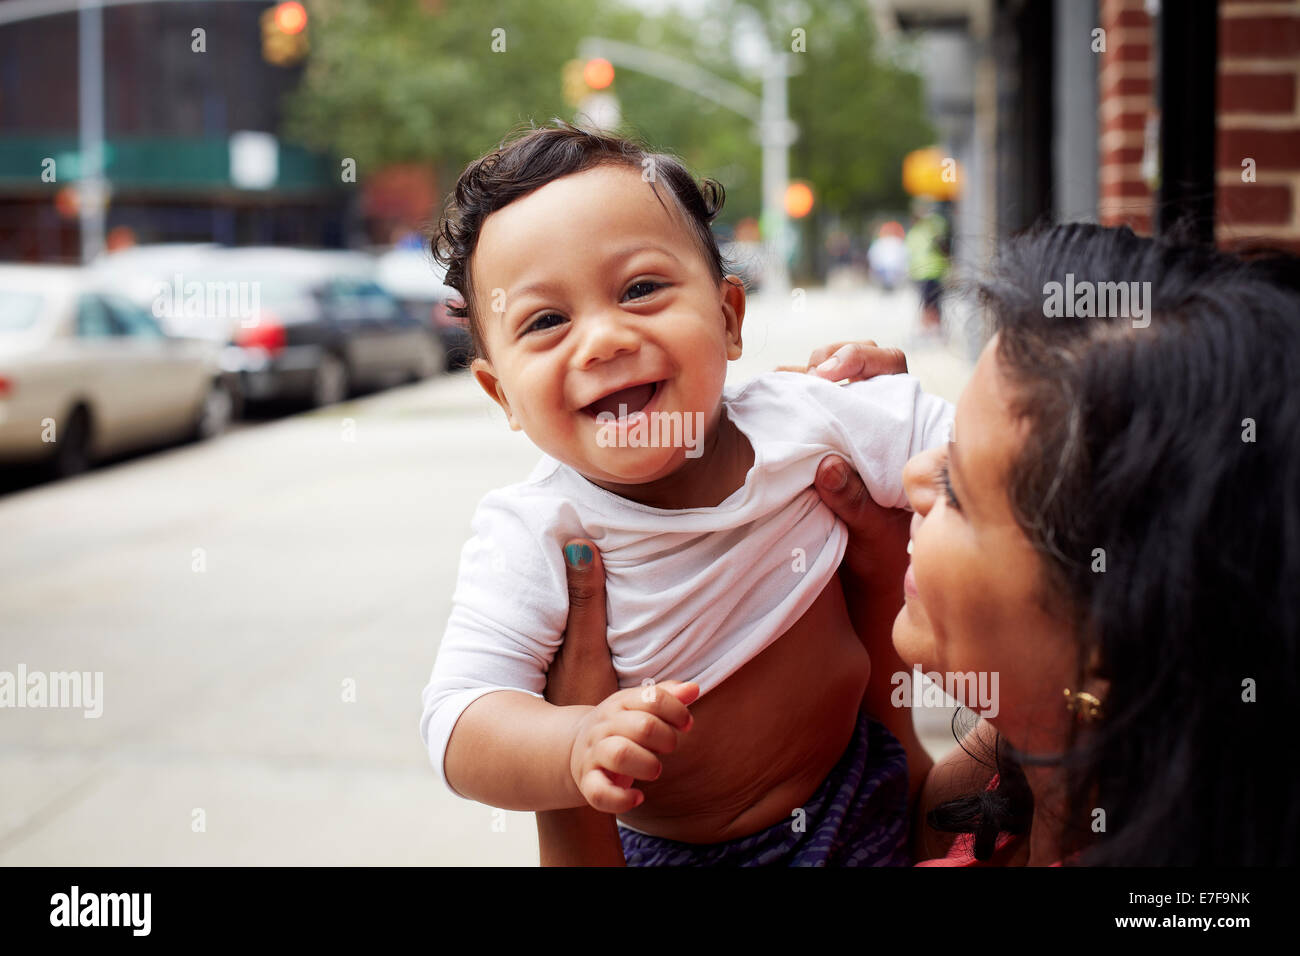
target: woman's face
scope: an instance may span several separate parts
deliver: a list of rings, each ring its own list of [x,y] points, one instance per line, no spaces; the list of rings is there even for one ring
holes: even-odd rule
[[[930,674],[975,674],[992,699],[990,707],[973,698],[961,701],[982,713],[1018,748],[1046,751],[1058,747],[1070,722],[1062,694],[1075,675],[1075,648],[1064,620],[1045,608],[1043,562],[1013,517],[1006,488],[1011,465],[1023,442],[1025,427],[1011,412],[1011,387],[999,370],[996,336],[986,347],[957,406],[952,440],[947,446],[914,456],[903,471],[906,492],[913,509],[911,563],[904,579],[905,603],[894,624],[893,643],[905,662]]]

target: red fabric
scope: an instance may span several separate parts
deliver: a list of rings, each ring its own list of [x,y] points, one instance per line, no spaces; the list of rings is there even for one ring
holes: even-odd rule
[[[974,834],[963,833],[958,835],[945,856],[915,863],[915,867],[980,867],[995,866],[999,864],[976,860],[974,854]],[[1013,841],[1019,839],[1017,835],[1005,831],[999,833],[995,846],[995,854]],[[1000,781],[1000,775],[995,774],[985,789],[990,791],[997,789]],[[1061,863],[1057,861],[1050,866],[1059,867]]]

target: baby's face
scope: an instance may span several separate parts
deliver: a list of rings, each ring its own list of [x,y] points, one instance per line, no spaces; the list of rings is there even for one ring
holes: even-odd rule
[[[745,293],[738,283],[714,281],[687,228],[657,198],[638,170],[621,166],[603,166],[555,180],[486,218],[470,265],[487,356],[473,363],[475,378],[505,411],[512,429],[522,429],[540,449],[599,483],[642,484],[671,474],[686,460],[686,447],[628,447],[625,439],[638,411],[655,423],[657,415],[702,413],[707,428],[716,423],[728,359],[739,358]],[[610,425],[596,417],[602,412],[618,414],[624,405],[628,417]]]

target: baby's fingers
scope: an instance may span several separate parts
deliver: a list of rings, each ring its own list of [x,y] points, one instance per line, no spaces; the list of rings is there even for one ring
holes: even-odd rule
[[[610,736],[598,742],[591,753],[595,764],[610,774],[624,774],[640,780],[656,780],[662,772],[662,765],[658,758],[647,748],[623,736]]]
[[[602,770],[597,768],[590,771],[583,777],[580,789],[584,797],[592,808],[605,813],[613,814],[624,813],[640,805],[644,800],[644,793],[628,786],[620,786],[619,782],[626,781],[629,785],[632,779],[624,777],[612,777]]]
[[[625,738],[657,755],[672,753],[677,749],[679,730],[653,714],[641,711],[629,710],[618,713],[609,723],[609,734]]]
[[[688,730],[693,720],[687,706],[699,696],[699,686],[693,682],[683,683],[675,681],[667,681],[647,686],[627,692],[620,702],[624,709],[646,712],[657,716],[679,730]]]

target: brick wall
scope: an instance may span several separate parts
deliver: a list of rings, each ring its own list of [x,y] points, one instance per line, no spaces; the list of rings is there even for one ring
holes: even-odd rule
[[[1300,253],[1300,19],[1300,2],[1271,0],[1220,0],[1216,185],[1217,215],[1216,238],[1227,247],[1261,241]],[[1252,174],[1242,163],[1253,159],[1253,182],[1242,180]]]
[[[1100,128],[1099,221],[1106,225],[1128,224],[1138,233],[1151,234],[1154,196],[1143,175],[1142,167],[1148,124],[1154,120],[1154,94],[1152,74],[1153,29],[1142,0],[1103,0],[1100,4],[1100,26],[1105,32],[1105,50],[1100,55],[1098,123]]]

